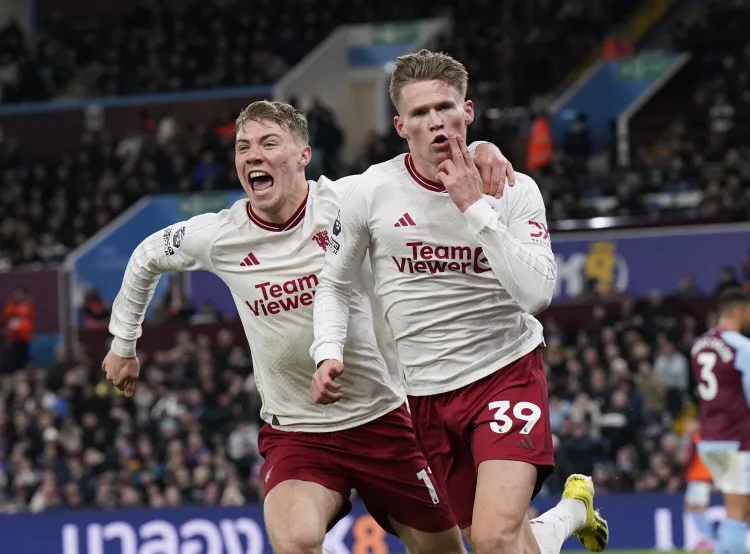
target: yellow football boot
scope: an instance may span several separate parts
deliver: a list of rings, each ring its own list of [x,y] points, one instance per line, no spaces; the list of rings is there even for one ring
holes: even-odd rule
[[[594,487],[591,477],[574,473],[566,481],[562,498],[571,498],[578,499],[584,502],[587,514],[586,522],[583,528],[574,534],[588,551],[599,553],[607,548],[609,536],[608,523],[600,514],[599,510],[593,509]]]

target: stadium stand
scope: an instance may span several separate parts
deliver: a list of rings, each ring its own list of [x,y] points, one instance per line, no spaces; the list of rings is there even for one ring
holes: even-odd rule
[[[71,509],[213,505],[238,506],[257,501],[262,489],[256,440],[260,424],[251,360],[240,327],[208,306],[196,307],[172,299],[181,292],[174,286],[153,312],[142,343],[143,378],[131,403],[111,388],[98,369],[106,339],[108,305],[94,290],[84,299],[84,341],[58,350],[54,365],[43,368],[6,357],[0,387],[0,513]],[[528,161],[517,151],[519,128],[528,128],[534,119],[527,114],[520,123],[497,116],[497,109],[529,104],[531,98],[559,86],[639,4],[625,0],[506,2],[500,10],[492,0],[393,2],[293,2],[260,2],[259,17],[250,16],[232,2],[225,11],[201,1],[177,12],[168,2],[147,3],[124,17],[78,22],[76,26],[51,20],[33,44],[13,22],[0,31],[0,102],[5,104],[71,96],[104,96],[272,83],[340,23],[416,18],[454,10],[455,30],[439,46],[467,62],[480,115],[471,135],[502,145],[520,170]],[[543,316],[557,467],[544,492],[558,495],[568,473],[592,473],[600,492],[675,492],[683,487],[680,429],[693,412],[687,357],[692,339],[712,323],[710,294],[738,284],[750,291],[750,254],[742,261],[742,276],[728,268],[717,276],[716,290],[698,290],[688,274],[672,289],[645,299],[601,298],[588,287],[575,324],[554,306]],[[214,125],[197,124],[184,114],[154,118],[145,108],[128,133],[86,132],[81,147],[51,159],[19,146],[12,136],[0,141],[0,269],[53,267],[144,194],[236,189],[231,147],[234,130],[232,114],[217,114]],[[724,31],[748,15],[733,3],[713,0],[677,36],[675,44],[699,55],[705,85],[694,94],[696,119],[670,128],[627,169],[597,169],[591,162],[587,121],[580,117],[544,165],[530,170],[541,186],[551,223],[600,216],[650,216],[659,210],[643,200],[644,193],[700,190],[703,200],[685,216],[697,220],[749,220],[750,208],[745,79],[735,79],[732,70],[748,58],[743,37]],[[389,158],[404,149],[399,137],[374,135],[356,165],[346,168],[337,155],[345,138],[323,102],[308,108],[313,144],[325,153],[318,171],[334,177]],[[8,315],[2,322],[9,339]]]
[[[651,103],[636,117],[632,134],[639,147],[635,164],[648,172],[650,185],[665,191],[677,192],[700,191],[701,199],[696,208],[696,216],[710,219],[719,215],[745,221],[750,215],[750,166],[748,162],[750,151],[747,145],[750,98],[747,85],[749,55],[743,31],[750,17],[747,3],[718,0],[694,3],[693,11],[664,41],[664,46],[688,53],[693,57],[685,69],[657,95]]]
[[[252,366],[245,347],[235,344],[235,336],[224,330],[212,346],[200,334],[194,343],[189,333],[178,333],[173,348],[156,353],[154,358],[142,357],[145,376],[134,402],[127,401],[102,379],[96,362],[82,350],[67,355],[61,350],[55,364],[47,370],[30,366],[13,374],[3,395],[0,423],[3,433],[0,512],[33,511],[94,506],[104,509],[144,505],[160,507],[188,504],[242,505],[259,499],[257,440],[259,399],[253,385]]]
[[[602,2],[583,3],[567,0],[531,7],[523,3],[509,3],[507,10],[497,11],[490,2],[473,3],[470,10],[456,2],[422,3],[382,2],[376,8],[361,2],[321,12],[319,4],[304,3],[305,17],[291,17],[292,10],[277,10],[283,17],[250,17],[237,3],[223,10],[203,2],[191,2],[179,10],[166,3],[148,3],[116,19],[48,23],[49,30],[32,46],[16,23],[10,21],[0,33],[5,70],[1,97],[10,102],[45,99],[62,93],[62,82],[74,78],[93,81],[77,92],[97,96],[271,82],[330,32],[337,23],[414,18],[450,8],[459,13],[454,37],[442,45],[461,59],[471,60],[472,91],[500,106],[546,91],[591,52],[608,26],[621,21],[636,5],[631,2],[616,2],[604,10]],[[0,165],[9,185],[2,190],[0,245],[1,267],[56,263],[143,194],[235,188],[233,161],[226,140],[229,117],[211,129],[194,128],[189,118],[165,117],[156,122],[145,113],[135,128],[121,137],[102,133],[84,135],[81,149],[55,160],[40,160],[34,151],[21,151],[12,138],[0,145]],[[309,108],[313,145],[324,154],[316,172],[334,177],[391,157],[404,147],[397,136],[375,137],[355,168],[342,167],[337,158],[344,138],[329,110],[319,102]],[[492,123],[486,118],[477,125],[476,135],[507,143],[504,133],[491,133]],[[562,217],[574,217],[575,200],[566,198],[568,208],[553,208]],[[544,61],[544,51],[565,51],[567,56],[556,56],[554,66]],[[207,41],[202,29],[207,23],[223,40]],[[487,49],[484,41],[503,36],[497,50]],[[501,99],[498,83],[512,83],[512,90]],[[586,30],[570,40],[566,30],[571,26]],[[166,56],[163,41],[178,44]],[[548,69],[543,72],[525,70],[543,63]],[[305,21],[305,32],[294,27]],[[198,134],[198,144],[186,138]],[[71,67],[78,68],[77,76],[72,75]],[[52,196],[53,203],[41,201]]]
[[[206,310],[188,310],[160,317],[158,326],[146,327],[140,355],[144,377],[132,402],[127,401],[104,380],[98,361],[106,350],[106,329],[93,333],[71,353],[60,349],[53,367],[45,370],[31,365],[12,373],[3,390],[0,417],[4,461],[0,475],[0,512],[93,506],[106,509],[142,505],[157,507],[190,504],[240,505],[258,499],[259,460],[257,445],[259,399],[241,326]],[[559,495],[568,473],[592,473],[600,490],[613,492],[677,490],[683,485],[678,435],[672,425],[690,399],[686,356],[693,338],[706,327],[710,304],[699,300],[654,295],[646,301],[606,300],[571,316],[564,308],[544,313],[552,424],[555,435],[557,468],[545,491]]]
[[[575,64],[580,64],[596,49],[612,26],[620,23],[642,3],[623,0],[605,1],[557,0],[541,3],[505,2],[500,10],[491,1],[471,2],[452,0],[401,2],[394,0],[371,3],[366,1],[344,2],[338,0],[261,2],[251,15],[242,2],[209,3],[197,1],[174,3],[163,1],[142,3],[136,8],[105,18],[49,19],[44,22],[44,36],[33,46],[15,23],[7,26],[2,36],[5,62],[9,74],[16,73],[3,97],[8,102],[44,99],[64,94],[67,85],[80,96],[105,96],[272,83],[341,24],[410,20],[450,13],[454,19],[456,35],[442,46],[468,62],[473,81],[491,95],[494,105],[516,105],[559,84]],[[545,71],[526,71],[534,67],[544,67]]]

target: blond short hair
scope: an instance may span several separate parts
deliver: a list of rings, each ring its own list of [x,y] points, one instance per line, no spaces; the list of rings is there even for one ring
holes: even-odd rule
[[[236,132],[237,134],[248,121],[270,121],[278,125],[298,137],[306,144],[309,142],[309,136],[307,119],[304,113],[298,110],[290,104],[286,102],[261,100],[252,103],[242,110],[236,120]]]
[[[402,90],[408,84],[422,81],[437,80],[445,82],[458,91],[462,98],[465,98],[468,84],[468,73],[464,65],[447,54],[440,52],[433,52],[422,48],[419,52],[408,54],[398,57],[390,81],[390,98],[396,107]]]

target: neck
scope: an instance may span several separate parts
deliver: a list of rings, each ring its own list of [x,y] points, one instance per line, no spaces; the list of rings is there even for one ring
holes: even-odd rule
[[[288,195],[283,200],[282,205],[279,209],[272,212],[259,209],[253,206],[253,210],[257,216],[270,223],[279,224],[283,224],[290,220],[301,205],[308,193],[308,184],[305,178],[304,174],[296,178],[293,184]]]
[[[741,326],[738,321],[734,318],[723,316],[719,318],[716,327],[717,330],[725,330],[729,331],[740,332]]]
[[[414,167],[419,175],[431,181],[436,182],[438,181],[437,176],[438,168],[426,160],[411,153],[412,160],[414,164]]]

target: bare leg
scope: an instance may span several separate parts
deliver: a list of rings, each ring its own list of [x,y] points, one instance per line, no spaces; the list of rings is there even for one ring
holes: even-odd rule
[[[312,482],[293,480],[289,480],[281,483],[270,491],[264,501],[264,517],[271,544],[276,554],[323,554],[322,547],[328,525],[344,504],[344,497],[339,493]]]

